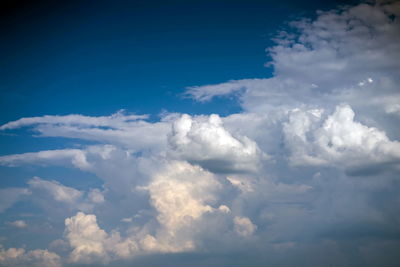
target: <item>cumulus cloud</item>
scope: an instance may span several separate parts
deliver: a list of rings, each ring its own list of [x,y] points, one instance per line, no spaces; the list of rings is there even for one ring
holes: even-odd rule
[[[214,175],[197,166],[194,166],[184,162],[174,162],[167,165],[166,169],[156,174],[147,188],[150,195],[151,203],[158,213],[157,220],[162,227],[157,230],[155,238],[151,235],[147,235],[143,242],[144,247],[148,250],[152,250],[168,252],[190,251],[195,248],[191,226],[206,213],[216,211],[211,205],[216,199],[215,193],[220,186]]]
[[[302,111],[297,109],[292,111],[289,118],[289,122],[284,124],[284,130],[285,136],[289,149],[292,151],[291,160],[293,164],[318,165],[328,165],[335,164],[338,166],[357,167],[368,166],[372,164],[398,164],[400,160],[400,143],[397,141],[390,141],[384,132],[374,127],[369,127],[354,120],[355,114],[349,105],[338,105],[332,114],[325,119],[322,124],[320,123],[322,110],[314,110]]]
[[[32,266],[43,267],[61,267],[61,261],[60,257],[56,254],[48,251],[49,250],[40,250],[40,249],[28,251],[22,248],[13,248],[5,249],[0,245],[0,264],[6,266]]]
[[[195,119],[188,115],[183,115],[174,122],[172,134],[169,137],[169,142],[171,146],[173,155],[177,155],[178,157],[200,165],[205,168],[215,172],[252,171],[256,171],[263,155],[254,141],[245,136],[237,136],[235,137],[224,128],[222,120],[219,116],[214,114],[206,118],[199,118]]]
[[[240,235],[244,237],[246,237],[250,236],[254,233],[257,228],[257,226],[252,223],[250,219],[246,217],[242,217],[236,216],[234,219],[235,231]]]
[[[130,255],[135,252],[136,246],[134,242],[120,242],[120,238],[117,232],[113,233],[111,236],[98,226],[96,216],[92,214],[86,214],[82,212],[78,212],[76,215],[65,220],[65,235],[70,245],[73,249],[69,257],[69,261],[76,263],[89,263],[100,262],[105,263],[109,262],[113,254]]]

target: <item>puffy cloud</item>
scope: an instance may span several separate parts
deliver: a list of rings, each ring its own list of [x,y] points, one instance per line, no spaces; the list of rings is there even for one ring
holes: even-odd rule
[[[374,127],[369,127],[358,122],[354,121],[354,112],[349,105],[342,105],[337,106],[333,114],[327,117],[325,121],[319,126],[322,110],[311,110],[307,111],[295,110],[291,112],[289,122],[284,125],[284,130],[285,136],[289,149],[292,151],[291,160],[293,164],[325,165],[336,164],[337,166],[358,167],[364,167],[373,164],[398,164],[400,160],[400,143],[396,141],[390,141],[385,132],[381,131]]]
[[[149,235],[143,240],[143,244],[146,249],[151,250],[170,252],[193,250],[195,245],[192,239],[194,234],[189,228],[206,213],[211,212],[215,210],[210,204],[217,199],[214,194],[220,186],[213,174],[210,173],[197,166],[194,166],[184,162],[177,161],[167,165],[166,169],[156,174],[147,188],[153,207],[158,211],[157,220],[162,227],[158,230],[155,237]]]
[[[74,263],[96,263],[94,262],[106,263],[110,261],[111,257],[115,257],[115,255],[122,257],[132,257],[137,249],[135,242],[131,240],[121,240],[120,236],[118,232],[114,232],[110,235],[98,226],[96,216],[92,214],[86,214],[82,212],[78,212],[76,215],[65,220],[66,230],[66,237],[70,245],[73,249],[69,257],[69,260]]]
[[[70,256],[70,260],[73,262],[82,262],[89,263],[99,259],[108,261],[108,257],[106,249],[104,243],[108,236],[105,231],[99,228],[95,215],[87,215],[81,212],[79,212],[73,217],[65,219],[66,231],[66,236],[73,250]]]
[[[323,105],[330,106],[345,102],[368,112],[371,105],[386,113],[398,114],[398,100],[400,96],[398,90],[400,62],[396,59],[400,57],[400,28],[398,3],[394,1],[382,1],[371,4],[361,4],[354,7],[347,7],[319,13],[315,20],[304,19],[290,24],[297,34],[289,32],[282,32],[275,39],[276,45],[267,49],[272,59],[268,64],[274,68],[274,77],[267,79],[252,79],[234,80],[215,85],[207,85],[188,88],[187,94],[200,101],[210,100],[214,96],[229,94],[233,92],[239,92],[242,107],[247,111],[256,112],[275,112],[282,109],[289,110],[305,104],[317,107]]]
[[[246,217],[242,217],[236,216],[234,219],[234,224],[236,233],[244,237],[248,237],[252,235],[256,231],[257,227],[257,226],[252,223],[250,219]]]
[[[223,123],[221,119],[218,115],[212,115],[207,118],[194,118],[185,114],[174,122],[172,134],[168,137],[172,150],[172,154],[193,163],[198,164],[205,168],[215,172],[252,171],[256,171],[263,156],[256,143],[245,136],[234,136],[223,127]]]
[[[26,266],[49,267],[61,267],[61,261],[60,257],[56,254],[48,251],[49,250],[42,250],[38,249],[36,250],[26,251],[22,248],[13,248],[5,249],[0,245],[0,264],[6,266]]]

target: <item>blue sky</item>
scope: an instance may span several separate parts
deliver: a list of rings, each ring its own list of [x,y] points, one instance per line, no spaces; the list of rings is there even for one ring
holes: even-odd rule
[[[323,7],[316,1],[309,1],[305,4],[292,1],[277,3],[273,1],[169,1],[147,1],[143,3],[132,1],[122,1],[112,4],[108,1],[85,1],[81,3],[64,1],[53,3],[44,1],[30,4],[15,1],[12,8],[4,9],[2,53],[2,122],[33,115],[81,113],[91,115],[106,115],[122,108],[131,112],[156,114],[162,110],[196,113],[212,113],[229,114],[236,110],[234,105],[227,101],[220,105],[198,105],[192,101],[183,101],[176,96],[188,86],[217,83],[232,79],[267,77],[271,75],[271,70],[264,67],[267,57],[264,49],[272,44],[271,39],[289,20],[306,14],[313,16],[315,9],[328,9],[347,2],[325,1]]]
[[[14,0],[1,4],[0,123],[0,266],[166,266],[245,266],[330,266],[391,266],[400,260],[396,253],[400,245],[398,182],[400,161],[400,102],[399,85],[400,30],[398,1],[279,1],[86,1],[43,1],[29,2]]]

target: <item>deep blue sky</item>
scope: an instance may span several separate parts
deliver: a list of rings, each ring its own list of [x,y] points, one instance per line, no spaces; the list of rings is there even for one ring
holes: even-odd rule
[[[188,86],[217,83],[232,79],[270,76],[271,70],[264,67],[267,57],[264,49],[271,45],[270,38],[283,27],[285,21],[292,20],[298,16],[312,15],[316,9],[328,9],[351,1],[284,1],[254,1],[2,1],[1,30],[2,34],[0,72],[0,89],[1,123],[27,116],[37,116],[47,114],[63,114],[78,113],[88,115],[108,115],[122,108],[130,112],[156,114],[163,110],[193,113],[210,113],[229,114],[239,109],[230,101],[219,100],[206,105],[180,99],[179,94]]]

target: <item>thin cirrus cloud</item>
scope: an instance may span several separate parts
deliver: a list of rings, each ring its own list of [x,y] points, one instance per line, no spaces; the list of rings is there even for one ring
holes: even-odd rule
[[[280,32],[275,39],[276,45],[267,49],[275,72],[272,78],[233,80],[220,84],[188,87],[185,94],[200,102],[212,101],[216,97],[234,94],[244,111],[224,117],[212,115],[163,114],[159,122],[149,122],[146,116],[118,113],[110,116],[94,117],[76,115],[24,118],[1,126],[2,132],[28,126],[39,133],[38,137],[59,137],[94,142],[79,147],[0,156],[0,166],[21,167],[26,165],[57,166],[76,169],[96,176],[103,183],[101,188],[76,189],[57,182],[36,177],[29,180],[26,187],[1,189],[7,197],[0,197],[0,210],[4,212],[19,202],[33,200],[61,223],[60,238],[67,248],[61,251],[50,245],[49,250],[0,249],[1,264],[37,262],[54,266],[74,264],[115,264],[156,259],[161,255],[203,255],[213,266],[232,263],[230,256],[238,255],[249,260],[249,265],[306,265],[350,265],[363,266],[390,265],[400,261],[396,252],[400,244],[398,175],[400,162],[399,109],[400,45],[399,3],[395,1],[379,1],[318,13],[314,20],[304,19],[290,23],[294,31]],[[65,206],[64,215],[56,214],[55,208]]]

